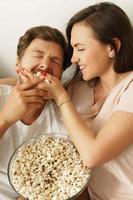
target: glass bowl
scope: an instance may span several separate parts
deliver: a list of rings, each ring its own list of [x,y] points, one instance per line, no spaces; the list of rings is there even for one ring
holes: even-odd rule
[[[57,134],[53,133],[47,133],[29,139],[17,148],[11,157],[8,166],[8,178],[10,183],[12,187],[23,199],[32,200],[55,200],[59,199],[64,200],[72,200],[78,197],[84,190],[87,186],[91,171],[90,169],[84,166],[79,154],[76,149],[67,136]]]

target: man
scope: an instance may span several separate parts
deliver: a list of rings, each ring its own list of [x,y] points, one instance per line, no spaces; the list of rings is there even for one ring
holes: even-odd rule
[[[44,80],[43,76],[36,80],[36,79],[31,82],[25,78],[25,68],[29,71],[36,75],[39,73],[47,72],[55,76],[60,79],[64,70],[69,66],[69,58],[67,55],[67,45],[65,40],[61,33],[56,29],[46,26],[41,26],[39,27],[34,27],[30,29],[20,38],[17,51],[16,70],[19,74],[19,83],[13,89],[9,86],[6,85],[0,86],[1,94],[0,101],[0,105],[2,108],[0,114],[0,132],[1,136],[0,143],[0,200],[14,200],[19,197],[13,190],[10,185],[8,181],[7,175],[7,171],[9,160],[11,156],[18,146],[31,137],[44,133],[49,132],[55,132],[61,134],[68,134],[62,123],[60,118],[60,114],[55,104],[49,99],[48,101],[48,95],[45,91],[39,90],[36,86],[38,83]],[[84,194],[77,200],[84,199],[84,200],[88,199],[88,194]],[[1,120],[3,119],[3,115],[6,122],[2,128],[1,126]],[[4,104],[6,96],[7,99],[6,103]],[[21,121],[17,120],[21,119]]]
[[[52,114],[55,105],[51,104],[51,100],[47,101],[47,93],[36,88],[36,84],[38,84],[41,80],[39,78],[38,82],[30,83],[30,81],[26,81],[23,75],[24,71],[21,73],[23,68],[22,67],[26,68],[31,72],[35,74],[39,72],[47,72],[55,76],[60,79],[63,72],[67,66],[67,45],[65,40],[62,34],[56,29],[46,26],[40,26],[38,27],[34,27],[28,30],[19,40],[17,51],[16,68],[21,70],[19,74],[19,78],[22,83],[18,83],[14,88],[6,85],[1,85],[0,88],[1,95],[0,98],[0,105],[1,109],[0,116],[0,133],[1,137],[0,142],[0,200],[12,200],[17,198],[18,196],[13,190],[10,185],[8,181],[7,174],[8,163],[11,156],[18,146],[26,140],[31,137],[35,136],[44,132],[50,132],[54,131],[58,132],[63,131],[63,127],[60,127],[60,123],[58,121],[59,113]],[[7,99],[6,104],[5,101],[6,97]],[[21,119],[21,121],[17,120]]]

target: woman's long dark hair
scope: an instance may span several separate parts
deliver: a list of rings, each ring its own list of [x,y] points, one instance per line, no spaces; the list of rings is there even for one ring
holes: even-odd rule
[[[84,22],[87,27],[87,25],[92,28],[96,38],[101,42],[105,44],[111,44],[115,51],[116,55],[115,54],[114,70],[118,73],[122,73],[126,72],[131,71],[133,70],[133,29],[129,19],[126,14],[121,8],[114,4],[113,3],[105,2],[106,3],[101,3],[90,6],[80,11],[73,16],[68,23],[66,30],[66,33],[69,44],[70,51],[72,56],[72,48],[70,44],[71,36],[71,31],[74,25],[75,24],[79,22]],[[116,38],[120,39],[121,45],[119,52],[113,39]]]

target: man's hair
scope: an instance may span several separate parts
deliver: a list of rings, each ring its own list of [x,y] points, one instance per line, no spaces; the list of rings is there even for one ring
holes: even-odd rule
[[[64,53],[64,59],[63,68],[64,70],[69,66],[70,62],[70,57],[68,55],[68,48],[66,40],[61,32],[55,28],[54,28],[47,26],[35,26],[37,27],[33,27],[27,30],[24,35],[19,38],[19,42],[17,48],[17,54],[20,59],[21,59],[24,54],[25,51],[32,41],[37,38],[45,41],[49,41],[54,42],[60,45],[61,46]]]
[[[70,47],[71,55],[72,53],[72,48],[70,44],[71,37],[71,33],[73,26],[77,23],[82,22],[87,26],[92,28],[94,35],[98,40],[104,44],[111,44],[114,49],[116,54],[115,57],[114,69],[117,73],[121,73],[131,71],[133,70],[133,29],[129,19],[125,12],[119,7],[116,5],[112,3],[106,2],[102,2],[104,3],[99,3],[85,8],[77,13],[72,17],[68,23],[68,25],[66,31],[67,36]],[[117,49],[114,39],[114,38],[118,38],[122,44],[118,52]]]

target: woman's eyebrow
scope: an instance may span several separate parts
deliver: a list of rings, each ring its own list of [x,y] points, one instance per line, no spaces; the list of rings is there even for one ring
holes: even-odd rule
[[[73,47],[82,46],[84,45],[80,43],[77,43],[73,45]]]

